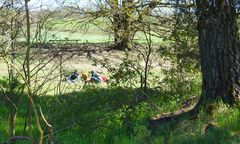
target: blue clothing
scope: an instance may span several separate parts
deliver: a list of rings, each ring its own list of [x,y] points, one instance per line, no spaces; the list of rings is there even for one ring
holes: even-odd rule
[[[98,77],[91,77],[91,81],[99,83],[97,82],[101,82],[101,79]]]
[[[95,82],[99,83],[97,82],[101,82],[101,77],[96,73],[92,71],[91,73],[92,73],[91,77],[91,81]]]

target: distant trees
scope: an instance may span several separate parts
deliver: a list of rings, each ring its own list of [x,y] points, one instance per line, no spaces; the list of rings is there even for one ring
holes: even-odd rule
[[[106,18],[106,21],[110,23],[112,25],[109,25],[110,30],[109,32],[113,34],[114,40],[114,44],[113,49],[124,50],[129,49],[133,48],[132,47],[131,43],[136,33],[143,25],[141,25],[144,21],[144,16],[150,16],[151,14],[151,10],[153,10],[156,6],[156,5],[155,1],[147,1],[141,0],[137,1],[129,0],[107,0],[105,1],[97,0],[95,6],[96,6],[96,10],[92,9],[92,10],[89,9],[79,8],[81,14],[85,15],[85,17],[89,18],[91,22],[92,21],[99,18]]]

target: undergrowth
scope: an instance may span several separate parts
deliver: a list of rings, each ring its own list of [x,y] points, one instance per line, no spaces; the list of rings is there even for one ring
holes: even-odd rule
[[[162,123],[155,134],[148,127],[148,121],[153,115],[175,111],[182,107],[182,102],[192,95],[181,95],[177,93],[169,92],[163,92],[159,90],[147,90],[147,96],[142,96],[139,89],[134,89],[117,87],[103,88],[89,86],[80,91],[57,96],[53,96],[37,97],[36,101],[37,105],[42,107],[45,116],[49,123],[53,125],[55,141],[59,144],[69,144],[78,143],[86,144],[90,143],[97,144],[103,144],[107,143],[112,144],[134,144],[145,143],[150,144],[173,143],[178,143],[182,144],[191,143],[240,143],[240,112],[238,111],[238,107],[230,108],[220,103],[218,103],[216,112],[212,115],[208,115],[202,112],[196,118],[183,121],[179,123]],[[0,109],[0,142],[6,141],[9,136],[8,129],[8,110],[4,103],[1,102]],[[16,135],[24,135],[22,129],[24,125],[27,103],[21,103],[18,111],[16,123]],[[215,126],[206,133],[204,129],[210,124]],[[45,136],[46,134],[46,128],[44,127]]]

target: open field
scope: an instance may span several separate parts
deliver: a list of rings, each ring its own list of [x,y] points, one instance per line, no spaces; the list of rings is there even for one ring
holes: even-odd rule
[[[56,19],[54,20],[50,20],[46,22],[46,26],[43,28],[41,32],[42,36],[42,41],[47,42],[49,42],[49,40],[80,40],[79,43],[85,43],[87,42],[92,43],[111,42],[114,40],[113,31],[107,28],[112,24],[110,24],[104,20],[101,19],[95,22],[85,23],[84,22],[77,19]],[[163,41],[163,39],[164,35],[160,35],[152,31],[151,33],[155,35],[151,37],[152,41],[155,45],[157,45],[167,43]],[[146,43],[146,38],[143,32],[137,32],[133,38],[135,42]],[[36,35],[35,34],[37,33],[36,29],[37,25],[33,25],[31,33],[32,40]],[[24,36],[23,35],[18,38],[18,41],[24,41],[26,40]]]
[[[87,56],[87,52],[82,51],[81,48],[73,47],[72,50],[69,49],[70,52],[67,52],[62,56],[63,62],[61,65],[62,73],[59,69],[60,61],[61,56],[57,56],[49,62],[50,58],[45,57],[55,49],[48,49],[50,50],[44,49],[40,50],[34,49],[32,51],[32,56],[33,54],[31,65],[31,69],[36,69],[45,63],[46,63],[44,67],[38,72],[37,77],[34,77],[33,80],[36,78],[39,84],[45,77],[49,77],[50,81],[45,84],[45,89],[52,89],[45,94],[49,95],[54,95],[53,89],[59,85],[59,79],[63,80],[63,76],[61,79],[60,75],[64,76],[71,74],[74,70],[78,70],[80,72],[84,73],[88,73],[92,70],[96,71],[99,69],[103,69],[103,74],[109,77],[110,82],[112,75],[108,68],[118,68],[123,61],[127,54],[133,60],[136,58],[138,53],[134,52],[115,51],[113,50],[107,51],[103,50],[99,51],[97,50],[90,55],[93,56],[89,59]],[[162,66],[168,67],[169,64],[156,57],[154,63],[152,63],[151,73],[153,73],[151,77],[149,77],[150,81],[160,81],[163,79]],[[1,61],[0,66],[1,64],[0,75],[1,77],[5,76],[6,78],[8,71],[6,62]],[[23,51],[18,51],[19,60],[21,61],[15,63],[17,64],[20,70],[24,59],[21,55],[23,55]],[[72,84],[72,86],[65,82],[61,84],[63,84],[69,88],[74,87],[75,91],[78,84]],[[107,58],[108,60],[107,64],[111,67],[102,67],[102,61]],[[144,68],[144,60],[137,62]],[[139,83],[139,80],[136,79],[135,82]],[[90,49],[94,48],[90,44]],[[154,78],[156,75],[158,79]],[[151,85],[155,87],[158,85]],[[139,84],[135,85],[139,87]],[[79,84],[82,85],[84,84]]]

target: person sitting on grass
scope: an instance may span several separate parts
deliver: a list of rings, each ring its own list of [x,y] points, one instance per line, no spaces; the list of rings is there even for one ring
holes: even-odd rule
[[[84,73],[81,73],[81,76],[82,80],[86,82],[87,81],[89,81],[89,77],[88,74]]]
[[[72,74],[67,77],[65,77],[65,81],[70,82],[68,83],[73,83],[80,79],[80,78],[79,74],[77,70],[75,70]]]
[[[100,76],[102,82],[107,82],[108,81],[106,76],[104,76],[102,68],[99,68],[97,71],[98,74],[102,76]]]
[[[101,81],[103,82],[107,82],[108,80],[106,76],[101,76]]]
[[[96,72],[94,72],[93,70],[89,73],[91,73],[91,80],[90,78],[91,82],[96,82],[97,83],[101,82],[101,78],[99,74]]]
[[[75,80],[79,79],[79,74],[77,70],[76,70],[71,74],[70,79],[71,80]]]
[[[100,82],[107,82],[107,77],[103,75],[99,75],[101,74],[97,71],[98,72],[94,72],[93,70],[89,73],[91,73],[91,76],[90,81],[93,82],[99,83]]]

